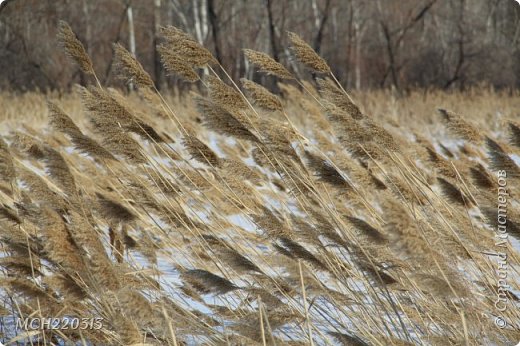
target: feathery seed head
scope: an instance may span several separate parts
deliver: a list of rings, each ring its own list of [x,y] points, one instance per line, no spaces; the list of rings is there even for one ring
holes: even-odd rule
[[[134,83],[140,88],[153,88],[154,84],[149,74],[145,71],[140,62],[135,59],[129,51],[124,48],[121,44],[117,43],[113,45],[115,56],[115,64],[122,74],[121,78],[126,79],[130,83]]]
[[[71,136],[75,136],[82,135],[82,132],[70,118],[59,106],[52,102],[48,101],[47,106],[49,110],[50,121],[50,125],[56,130],[67,134]]]
[[[13,163],[13,159],[8,146],[2,138],[0,138],[0,175],[2,178],[2,180],[9,183],[12,182],[15,177],[15,168]]]
[[[341,109],[346,112],[354,119],[358,120],[363,118],[364,116],[357,105],[353,102],[350,96],[338,88],[333,81],[328,78],[324,79],[319,78],[317,81],[319,86],[320,92],[323,98]]]
[[[200,140],[194,135],[186,135],[183,140],[183,144],[194,159],[205,164],[209,164],[216,167],[220,166],[221,163],[219,158],[216,153],[204,143]]]
[[[295,79],[292,75],[283,65],[276,61],[268,55],[264,53],[248,49],[244,49],[244,54],[250,63],[259,67],[259,71],[267,74],[275,76],[282,79]]]
[[[237,110],[246,109],[248,106],[242,95],[235,89],[225,83],[217,77],[213,76],[208,76],[209,88],[209,96],[212,101],[221,106],[232,111]]]
[[[76,36],[67,22],[63,21],[59,21],[59,32],[57,36],[58,40],[65,50],[66,54],[76,62],[82,71],[88,74],[93,75],[95,74],[92,62],[80,40]]]
[[[279,97],[273,94],[264,87],[254,82],[244,78],[240,80],[243,87],[247,92],[257,106],[268,111],[283,111],[282,103]]]
[[[188,34],[173,26],[167,26],[160,29],[161,34],[165,38],[166,42],[163,47],[172,53],[171,54],[176,56],[186,64],[192,68],[196,67],[201,68],[207,65],[212,65],[218,63],[211,53]]]
[[[495,171],[502,170],[506,170],[508,175],[509,176],[520,177],[520,168],[500,144],[488,137],[486,137],[486,144],[488,148],[488,152],[490,164],[491,169]]]
[[[161,59],[165,68],[168,72],[181,78],[189,82],[195,82],[199,80],[199,76],[191,66],[180,56],[169,47],[165,45],[158,45],[157,49],[161,56]]]
[[[520,124],[511,121],[510,123],[509,121],[510,137],[510,143],[518,148],[520,148]]]
[[[480,142],[482,138],[481,131],[480,131],[472,125],[466,121],[459,115],[453,112],[443,109],[438,109],[439,114],[440,114],[445,122],[448,129],[454,134],[459,136],[464,139],[474,143]]]
[[[288,34],[292,45],[292,49],[296,56],[299,61],[310,69],[316,72],[321,73],[330,73],[331,69],[330,68],[323,58],[322,58],[302,39],[296,34],[290,31]]]
[[[196,97],[195,101],[196,101],[199,112],[202,116],[204,125],[214,131],[221,134],[234,136],[238,138],[255,142],[259,142],[258,137],[251,132],[247,123],[242,122],[243,119],[236,118],[238,115],[230,112],[224,108],[210,100],[200,97]]]

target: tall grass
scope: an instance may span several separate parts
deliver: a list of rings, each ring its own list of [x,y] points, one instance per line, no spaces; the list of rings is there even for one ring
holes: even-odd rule
[[[200,82],[205,90],[187,100],[174,100],[158,92],[146,70],[120,44],[113,47],[120,77],[138,88],[137,94],[128,96],[100,85],[86,52],[66,23],[61,23],[59,36],[67,53],[96,83],[76,88],[85,116],[76,114],[77,104],[55,98],[47,103],[49,127],[36,129],[11,120],[10,133],[0,144],[1,288],[4,339],[36,344],[157,345],[203,344],[208,345],[443,345],[512,344],[520,339],[518,301],[518,247],[511,244],[520,236],[518,142],[518,123],[504,119],[491,126],[496,117],[474,107],[470,113],[442,109],[433,117],[436,107],[474,105],[479,101],[433,94],[411,96],[412,103],[383,94],[349,95],[335,78],[326,62],[295,34],[290,33],[291,50],[299,62],[317,77],[315,85],[300,79],[266,54],[245,49],[245,57],[263,73],[279,78],[282,95],[276,95],[255,82],[243,79],[239,88],[208,51],[182,31],[172,27],[162,28],[163,42],[159,48],[166,71],[189,82]],[[10,320],[26,317],[102,317],[102,329],[16,331]],[[505,248],[496,248],[497,170],[508,170],[508,241]],[[499,293],[496,251],[507,252],[508,275],[507,310],[499,312],[494,304]],[[494,325],[495,317],[500,315],[509,323],[503,330]],[[442,123],[446,130],[427,122]]]

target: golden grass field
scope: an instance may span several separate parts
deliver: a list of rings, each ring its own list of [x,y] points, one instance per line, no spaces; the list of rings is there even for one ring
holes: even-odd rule
[[[514,345],[520,340],[519,279],[518,271],[520,224],[520,126],[517,121],[520,97],[479,87],[459,94],[420,90],[398,98],[388,91],[346,93],[336,81],[325,63],[296,36],[291,36],[295,58],[321,77],[312,83],[295,79],[285,68],[259,52],[246,51],[246,55],[259,70],[280,78],[280,96],[248,80],[234,86],[205,49],[174,28],[163,29],[166,41],[161,49],[166,69],[188,80],[199,80],[197,69],[205,68],[201,89],[179,98],[157,93],[144,69],[120,46],[115,47],[121,73],[138,89],[128,95],[97,84],[79,87],[72,94],[0,94],[0,144],[1,334],[2,343],[54,345]],[[101,327],[22,330],[14,326],[17,318],[101,319]],[[61,36],[66,52],[95,80],[91,63],[74,35],[62,23]]]

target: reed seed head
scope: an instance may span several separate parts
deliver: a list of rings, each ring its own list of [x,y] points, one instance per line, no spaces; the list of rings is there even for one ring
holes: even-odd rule
[[[296,56],[299,61],[314,72],[323,73],[330,73],[331,69],[330,68],[323,58],[320,57],[303,39],[293,32],[289,32],[288,34],[291,45],[292,50]]]
[[[251,64],[256,65],[259,69],[259,71],[265,73],[269,75],[273,75],[281,79],[294,79],[293,75],[281,64],[277,62],[267,54],[260,52],[248,49],[243,49],[245,56]]]
[[[154,83],[151,77],[144,69],[140,62],[135,59],[129,51],[124,48],[121,44],[117,43],[113,45],[115,55],[115,66],[120,70],[123,79],[126,79],[128,83],[134,83],[140,88],[154,88]]]
[[[65,50],[66,54],[75,61],[82,71],[86,73],[91,75],[95,75],[95,74],[92,62],[83,45],[79,39],[76,36],[67,22],[63,21],[59,21],[59,31],[57,37],[59,42]]]

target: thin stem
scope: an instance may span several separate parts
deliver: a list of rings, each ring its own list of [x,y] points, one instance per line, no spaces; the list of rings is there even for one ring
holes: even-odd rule
[[[302,291],[302,295],[304,308],[307,327],[308,329],[308,334],[309,342],[310,346],[313,346],[314,344],[312,336],[312,324],[310,320],[308,308],[307,304],[307,300],[305,287],[303,273],[301,260],[299,258],[298,262],[300,278],[301,287]]]

